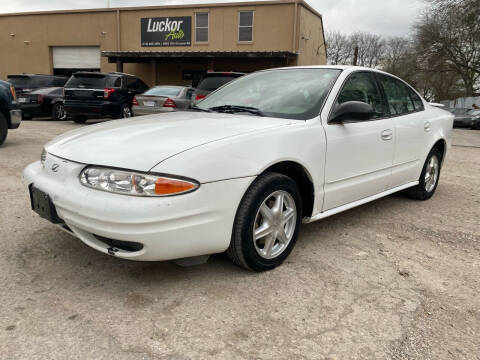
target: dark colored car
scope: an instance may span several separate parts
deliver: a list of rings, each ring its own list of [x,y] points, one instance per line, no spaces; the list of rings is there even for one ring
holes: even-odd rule
[[[202,79],[199,83],[196,89],[192,98],[194,103],[195,103],[204,98],[210,93],[227,83],[241,76],[245,75],[245,73],[239,72],[209,72],[204,75]]]
[[[453,127],[460,127],[475,128],[478,120],[474,118],[471,114],[471,110],[466,108],[448,108],[450,109],[445,109],[455,115]]]
[[[9,129],[15,129],[19,127],[21,122],[22,116],[22,112],[18,107],[16,101],[16,95],[14,87],[10,83],[0,80],[0,145],[3,144],[7,136]]]
[[[68,79],[68,77],[60,76],[49,75],[33,74],[21,74],[17,75],[8,75],[8,81],[14,86],[17,96],[27,93],[40,88],[51,87],[63,87]]]
[[[123,73],[114,72],[110,73],[90,72],[78,72],[73,74],[65,85],[64,90],[64,102],[65,110],[72,118],[76,123],[83,123],[89,118],[99,118],[108,117],[116,119],[121,118],[127,118],[132,116],[132,104],[134,96],[143,93],[149,88],[144,82],[135,76]]]
[[[18,96],[17,101],[22,111],[24,119],[30,119],[34,117],[50,117],[55,120],[65,120],[67,116],[64,108],[63,99],[63,87],[50,87],[46,88],[40,88],[29,93]]]

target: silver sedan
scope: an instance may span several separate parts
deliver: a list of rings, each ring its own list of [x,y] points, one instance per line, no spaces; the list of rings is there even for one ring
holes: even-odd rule
[[[180,110],[185,110],[190,107],[191,99],[194,89],[190,87],[180,86],[157,86],[148,90],[144,93],[140,95],[136,95],[133,101],[132,111],[134,116],[148,115],[153,113],[170,112]]]

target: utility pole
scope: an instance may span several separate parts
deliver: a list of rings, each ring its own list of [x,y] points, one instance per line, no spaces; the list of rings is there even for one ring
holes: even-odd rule
[[[359,49],[358,46],[355,46],[354,53],[353,66],[357,66],[358,58],[358,53]]]

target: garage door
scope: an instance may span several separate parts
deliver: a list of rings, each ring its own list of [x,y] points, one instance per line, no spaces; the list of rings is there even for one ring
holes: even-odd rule
[[[100,48],[97,46],[87,46],[77,47],[63,46],[61,47],[53,47],[53,65],[54,69],[100,69]]]

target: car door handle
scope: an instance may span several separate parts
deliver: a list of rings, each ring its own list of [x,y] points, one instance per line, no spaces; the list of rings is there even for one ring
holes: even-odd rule
[[[424,123],[424,130],[425,132],[429,132],[431,129],[431,123],[427,121],[427,122]]]
[[[393,131],[391,129],[387,129],[383,131],[382,130],[381,136],[382,140],[387,141],[392,139],[393,137]]]

